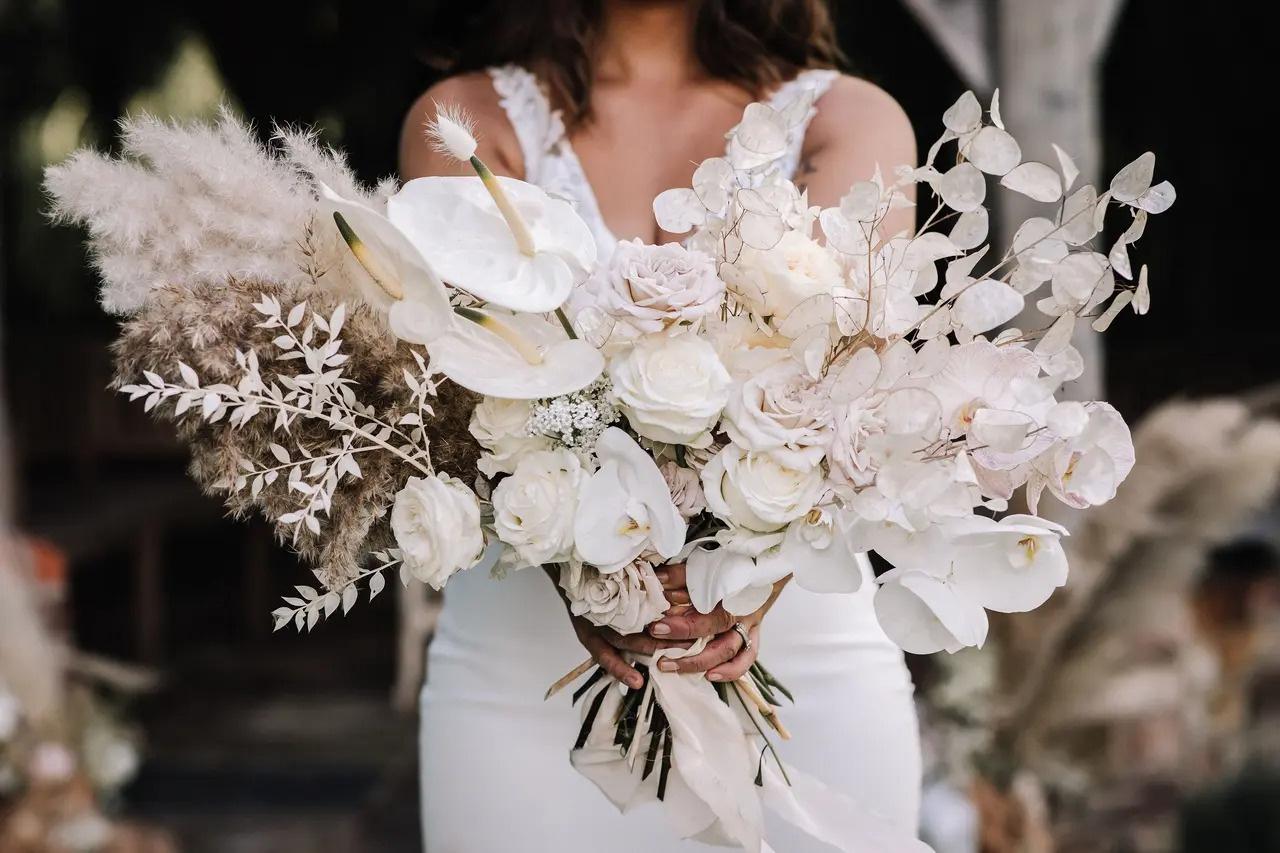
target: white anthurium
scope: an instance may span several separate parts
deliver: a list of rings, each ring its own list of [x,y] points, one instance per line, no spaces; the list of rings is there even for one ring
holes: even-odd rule
[[[427,130],[439,150],[460,162],[469,163],[479,178],[441,176],[412,179],[388,201],[388,216],[433,263],[443,280],[481,299],[515,311],[541,313],[560,309],[575,283],[585,278],[596,262],[596,245],[589,228],[568,202],[552,197],[539,187],[515,179],[495,176],[476,155],[476,142],[469,119],[460,112],[442,108]]]
[[[953,653],[965,647],[981,647],[985,641],[989,625],[985,610],[966,595],[962,589],[942,578],[926,572],[895,569],[881,576],[875,595],[874,607],[879,624],[889,639],[905,651],[914,654],[930,654],[942,651]]]
[[[1035,609],[1048,600],[1054,590],[1067,583],[1068,561],[1059,539],[1068,532],[1062,526],[1031,515],[1009,515],[997,521],[981,516],[975,516],[951,526],[953,549],[951,559],[953,583],[964,590],[966,597],[988,609],[1006,613],[1025,612]]]
[[[596,262],[596,248],[591,232],[569,203],[552,197],[538,187],[511,178],[493,177],[488,181],[461,175],[411,179],[388,203],[388,216],[430,259],[443,280],[483,300],[516,311],[537,313],[554,311],[564,303],[576,282],[584,279]],[[525,225],[529,240],[519,239],[489,189],[496,186],[509,200],[509,204]]]
[[[584,340],[568,338],[560,325],[533,314],[499,314],[458,308],[459,318],[451,332],[432,341],[428,346],[432,369],[445,375],[461,386],[484,395],[517,400],[528,400],[563,395],[586,387],[602,373],[605,362],[601,353]]]
[[[376,286],[362,288],[366,301],[387,312],[388,326],[396,337],[411,343],[427,344],[454,328],[455,320],[445,286],[418,246],[387,217],[365,204],[344,199],[324,184],[320,184],[321,203],[333,217],[339,231],[355,258],[368,274]]]
[[[583,486],[574,520],[574,538],[579,557],[603,571],[615,571],[628,564],[645,550],[652,550],[665,559],[673,558],[684,546],[687,524],[672,500],[667,483],[653,458],[622,430],[612,427],[603,431],[595,446],[599,467]]]

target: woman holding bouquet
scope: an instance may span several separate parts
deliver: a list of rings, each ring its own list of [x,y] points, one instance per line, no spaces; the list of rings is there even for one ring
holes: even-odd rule
[[[794,739],[780,746],[782,758],[905,829],[914,830],[919,797],[920,759],[911,683],[900,650],[884,636],[873,615],[870,577],[857,594],[817,595],[779,581],[767,603],[750,615],[692,609],[682,564],[658,571],[670,609],[641,633],[622,635],[566,613],[555,584],[535,568],[513,571],[500,583],[480,569],[452,579],[429,661],[430,680],[423,694],[422,766],[425,837],[428,853],[489,853],[496,850],[674,852],[708,847],[678,839],[659,813],[619,816],[565,759],[580,722],[567,700],[541,701],[542,692],[587,650],[615,678],[634,687],[641,678],[623,656],[710,637],[702,653],[664,664],[726,682],[744,675],[763,644],[771,670],[796,694],[784,717]],[[833,71],[839,57],[827,7],[819,0],[531,0],[477,12],[476,43],[462,51],[468,65],[424,94],[408,113],[401,152],[402,178],[465,173],[465,167],[433,150],[421,132],[440,104],[458,104],[474,116],[481,131],[479,157],[496,172],[527,180],[572,201],[595,235],[602,264],[624,239],[659,244],[679,239],[657,228],[652,199],[666,188],[688,185],[695,164],[724,152],[726,134],[753,100],[782,110],[804,97],[814,102],[808,116],[794,125],[780,169],[808,192],[810,204],[833,206],[854,182],[916,160],[912,128],[895,100],[871,84]],[[769,826],[770,843],[788,853],[827,848],[782,823]],[[802,247],[781,259],[779,287],[805,284],[792,278],[813,275]],[[697,483],[670,478],[678,507],[700,510]],[[913,211],[892,212],[884,234],[912,228]]]

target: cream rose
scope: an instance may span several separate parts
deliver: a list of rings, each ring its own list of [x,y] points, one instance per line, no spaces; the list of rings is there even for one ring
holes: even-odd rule
[[[652,566],[644,560],[637,560],[614,572],[602,573],[590,565],[572,569],[566,568],[561,574],[561,585],[569,601],[571,613],[586,619],[594,625],[611,628],[621,634],[637,633],[662,616],[669,606]]]
[[[585,478],[582,463],[575,454],[562,449],[534,452],[521,457],[512,475],[502,480],[493,491],[494,528],[500,540],[510,546],[524,566],[535,566],[569,560],[574,544],[573,526],[579,491]]]
[[[825,247],[799,231],[787,231],[775,246],[767,250],[745,247],[736,261],[730,266],[727,280],[730,287],[755,314],[771,318],[774,325],[780,324],[799,305],[812,297],[830,294],[843,283],[843,273],[837,261]]]
[[[794,362],[787,361],[750,376],[735,387],[726,406],[723,427],[734,443],[751,452],[772,454],[781,464],[802,468],[814,465],[821,461],[825,451],[823,447],[830,429],[827,397],[816,390],[815,385]]]
[[[808,512],[820,498],[823,482],[822,470],[816,465],[794,468],[785,466],[770,454],[746,452],[731,443],[719,452],[703,469],[702,481],[707,503],[713,513],[731,524],[761,533],[774,532]]]
[[[625,337],[661,332],[681,324],[690,325],[718,310],[721,305],[725,287],[715,273],[715,259],[699,251],[692,251],[677,243],[647,245],[637,240],[619,242],[608,264],[600,267],[575,295],[574,305],[589,306],[609,318],[613,324],[629,327],[619,332]]]
[[[451,575],[478,562],[486,546],[480,524],[480,508],[476,495],[459,480],[448,475],[434,475],[426,478],[411,477],[397,495],[391,514],[391,526],[397,545],[402,552],[405,566],[416,578],[439,590]]]
[[[696,515],[707,508],[698,473],[690,468],[683,467],[674,461],[668,461],[659,466],[663,476],[671,492],[672,501],[682,516],[687,519]]]
[[[827,447],[827,458],[833,480],[855,487],[870,485],[873,481],[875,474],[872,464],[870,445],[872,438],[884,433],[884,423],[874,410],[863,405],[860,400],[836,408],[832,413],[832,426]]]
[[[527,424],[530,416],[531,402],[526,400],[514,400],[485,396],[473,411],[469,427],[470,433],[487,452],[481,456],[477,466],[484,475],[491,478],[500,473],[511,473],[522,454],[549,449],[552,445],[551,440],[543,436],[530,436],[527,432]]]
[[[643,338],[630,350],[611,361],[608,368],[616,396],[631,425],[640,435],[656,441],[678,444],[705,446],[710,440],[709,430],[715,425],[729,396],[731,379],[712,345],[701,338],[691,335],[672,337],[654,335]]]

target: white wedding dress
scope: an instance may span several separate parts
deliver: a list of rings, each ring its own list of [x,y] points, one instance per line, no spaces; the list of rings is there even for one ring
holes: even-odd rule
[[[657,803],[622,816],[594,785],[570,766],[569,752],[579,727],[579,715],[565,692],[544,703],[545,689],[585,657],[554,587],[541,569],[526,569],[497,581],[481,570],[460,573],[450,580],[436,635],[429,649],[428,678],[421,700],[421,786],[426,853],[676,853],[719,849],[680,839],[669,829]],[[911,681],[900,650],[885,637],[873,614],[870,572],[860,592],[847,595],[817,595],[789,585],[762,625],[761,659],[796,696],[781,712],[793,738],[779,746],[783,759],[914,834],[921,786],[919,744]],[[490,73],[523,150],[527,180],[574,202],[595,235],[603,258],[617,245],[601,217],[593,193],[560,123],[530,72],[510,65]],[[769,820],[768,841],[781,853],[832,850],[781,821]],[[835,78],[832,72],[808,71],[778,89],[771,102],[780,108],[809,88],[816,100]],[[784,167],[792,174],[799,157],[806,122],[798,126]]]

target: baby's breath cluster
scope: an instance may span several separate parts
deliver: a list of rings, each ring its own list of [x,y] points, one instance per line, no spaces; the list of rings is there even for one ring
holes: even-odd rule
[[[565,395],[538,400],[532,404],[527,429],[529,436],[545,436],[567,448],[582,451],[590,451],[605,428],[618,421],[620,417],[611,383],[606,375],[602,375],[582,390]]]

